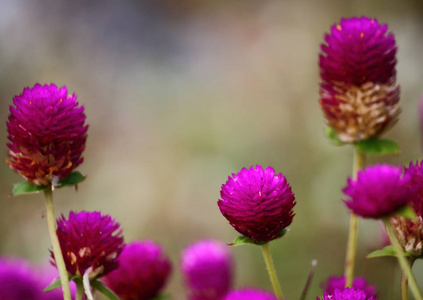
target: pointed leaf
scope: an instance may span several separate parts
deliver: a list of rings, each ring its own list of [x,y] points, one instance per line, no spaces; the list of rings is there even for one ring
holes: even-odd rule
[[[355,142],[354,145],[361,151],[367,154],[376,155],[394,155],[399,154],[400,151],[399,146],[397,142],[393,140],[383,139],[367,139],[369,140],[358,141],[360,142]]]
[[[100,281],[96,280],[91,281],[91,285],[92,287],[100,292],[111,300],[119,300],[118,296],[111,290],[105,285]]]
[[[45,293],[51,291],[61,286],[61,282],[59,277],[57,280],[55,280],[42,291]]]
[[[395,212],[395,215],[400,216],[401,216],[407,219],[412,220],[417,218],[417,215],[413,208],[410,205],[406,205]]]
[[[41,186],[33,184],[27,183],[29,182],[20,182],[22,183],[18,183],[13,186],[12,195],[15,196],[26,194],[38,193],[38,192],[46,189],[48,187],[46,186]]]
[[[382,249],[371,252],[373,253],[368,254],[366,258],[372,258],[379,257],[392,256],[397,257],[397,255],[393,246],[391,245],[389,245]],[[403,252],[404,256],[410,256],[410,254],[406,252]]]
[[[332,144],[336,146],[341,146],[346,144],[338,138],[338,134],[333,128],[329,127],[327,127],[325,131],[325,133],[327,137],[332,143]]]
[[[60,181],[59,186],[56,187],[58,188],[68,186],[75,185],[83,181],[86,178],[80,172],[76,171],[74,171],[68,176],[62,180]]]

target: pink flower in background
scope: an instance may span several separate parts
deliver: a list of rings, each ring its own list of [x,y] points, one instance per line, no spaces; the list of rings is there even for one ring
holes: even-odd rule
[[[378,299],[374,296],[369,295],[364,291],[360,289],[352,288],[344,288],[340,289],[335,289],[333,293],[329,293],[325,292],[323,298],[318,298],[317,296],[316,300],[376,300]]]
[[[41,296],[39,283],[30,264],[22,259],[16,258],[0,258],[0,294],[2,300],[21,300],[26,299],[37,300],[41,300],[40,296]]]
[[[325,44],[321,45],[321,52],[319,59],[321,81],[320,88],[320,103],[328,125],[336,131],[340,140],[348,143],[376,137],[391,127],[397,122],[400,111],[398,104],[400,88],[396,83],[396,54],[397,50],[394,35],[388,32],[388,26],[379,23],[377,19],[363,17],[357,18],[341,19],[339,24],[333,25],[330,33],[325,35]]]
[[[228,246],[220,241],[214,240],[202,240],[191,245],[183,251],[181,259],[181,268],[190,300],[218,300],[223,299],[232,286],[234,269],[234,262]]]
[[[119,223],[118,223],[108,215],[103,215],[99,212],[83,212],[78,213],[70,212],[68,220],[63,216],[57,220],[57,233],[67,270],[72,275],[83,276],[88,270],[90,280],[105,275],[118,267],[118,258],[122,250],[124,243]],[[52,252],[52,257],[55,258]]]
[[[402,175],[402,168],[392,166],[385,164],[368,167],[358,172],[357,179],[348,178],[347,186],[342,190],[347,197],[345,201],[345,205],[352,210],[353,213],[364,218],[373,218],[375,219],[391,215],[404,206],[415,198],[416,194],[409,186],[411,182],[411,177],[407,174]]]
[[[345,276],[332,276],[328,278],[327,282],[323,283],[321,287],[325,293],[329,295],[333,295],[335,290],[338,289],[344,289],[346,281],[345,280]],[[359,289],[366,293],[366,295],[371,296],[377,296],[375,286],[369,285],[364,277],[357,277],[353,279],[352,288]]]
[[[228,293],[224,300],[277,300],[276,296],[266,291],[261,290],[257,289],[248,288],[240,290],[235,290]]]
[[[24,88],[22,94],[15,96],[13,100],[14,106],[10,106],[10,113],[7,124],[9,144],[9,150],[7,162],[11,168],[30,182],[37,185],[57,185],[59,181],[67,177],[83,161],[82,153],[85,148],[88,126],[84,124],[85,120],[84,107],[78,105],[76,94],[69,95],[66,86],[59,88],[55,84],[45,85],[36,84],[33,88]]]
[[[244,168],[239,172],[229,177],[227,183],[222,185],[221,192],[221,200],[218,201],[218,205],[222,214],[237,231],[243,235],[252,239],[256,242],[268,242],[281,236],[281,231],[291,224],[294,216],[293,208],[295,205],[295,198],[290,186],[282,174],[276,174],[272,167],[263,168],[257,165],[253,166],[248,169]]]
[[[109,287],[123,300],[145,300],[152,299],[159,295],[168,281],[172,268],[169,259],[160,246],[148,240],[143,242],[135,241],[126,245],[121,254],[119,260],[119,266],[117,269],[103,277],[104,283]]]

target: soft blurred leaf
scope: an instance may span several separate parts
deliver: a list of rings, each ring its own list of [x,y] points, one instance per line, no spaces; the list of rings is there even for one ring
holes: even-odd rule
[[[395,212],[395,215],[400,216],[401,216],[407,219],[412,220],[417,218],[417,215],[413,208],[409,205],[408,205],[401,208]]]
[[[46,186],[40,186],[26,182],[20,182],[22,183],[18,183],[13,186],[12,195],[15,196],[26,194],[30,194],[39,192],[40,191],[44,190],[48,187]]]
[[[399,154],[400,151],[399,146],[397,142],[393,140],[383,139],[367,139],[369,140],[358,141],[360,142],[355,142],[354,144],[358,149],[364,153],[374,155],[394,155]]]
[[[391,245],[389,245],[382,249],[374,251],[369,254],[368,254],[366,258],[384,257],[388,256],[392,256],[397,257],[397,255],[393,246]],[[410,254],[406,252],[402,252],[404,253],[404,256],[410,256]]]
[[[105,285],[101,282],[97,280],[93,280],[91,283],[91,285],[92,287],[100,292],[111,300],[119,300],[118,296],[111,290]]]
[[[60,181],[60,185],[56,187],[58,188],[68,186],[75,185],[83,181],[86,178],[80,172],[76,171],[73,171],[69,176],[64,179]]]
[[[333,128],[329,127],[327,127],[325,133],[327,137],[332,143],[333,145],[337,146],[341,146],[346,144],[338,138],[338,134]]]
[[[61,282],[59,277],[58,279],[54,281],[43,290],[44,293],[51,291],[61,286]]]

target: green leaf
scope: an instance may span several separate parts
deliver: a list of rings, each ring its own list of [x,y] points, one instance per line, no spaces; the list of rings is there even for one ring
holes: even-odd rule
[[[407,219],[412,220],[417,218],[417,215],[413,208],[409,205],[408,205],[401,208],[395,212],[395,215],[401,216]]]
[[[91,281],[91,283],[92,287],[100,292],[111,300],[119,300],[118,296],[105,285],[100,281],[96,280]]]
[[[61,286],[61,282],[59,277],[58,279],[54,281],[42,291],[45,293],[51,291]]]
[[[333,145],[337,146],[341,146],[346,144],[338,138],[338,134],[333,128],[329,127],[327,127],[325,131],[325,133],[327,137],[332,143]]]
[[[159,295],[151,299],[152,300],[161,300],[170,299],[170,295],[166,294],[161,294],[163,295]]]
[[[83,181],[86,178],[80,172],[76,171],[73,172],[65,178],[59,182],[59,186],[56,187],[58,188],[68,186],[75,185]]]
[[[248,237],[244,236],[241,235],[236,238],[233,243],[227,244],[230,246],[238,246],[246,244],[250,244],[261,245],[266,244],[268,241],[255,242],[254,240]],[[281,236],[279,237],[283,237],[286,234],[287,230],[286,228],[280,232]]]
[[[384,257],[388,256],[392,256],[397,257],[397,255],[393,246],[391,245],[389,245],[382,249],[371,252],[373,253],[368,254],[366,258]],[[409,253],[405,252],[403,252],[404,254],[404,256],[411,256]]]
[[[31,184],[27,182],[20,182],[22,183],[18,183],[13,186],[12,195],[15,196],[26,194],[30,194],[39,192],[40,191],[44,190],[48,187],[46,186],[41,186],[33,184]]]
[[[364,153],[374,155],[395,155],[399,154],[400,151],[399,146],[397,142],[393,140],[383,139],[368,139],[363,141],[355,142],[354,144],[358,149]]]

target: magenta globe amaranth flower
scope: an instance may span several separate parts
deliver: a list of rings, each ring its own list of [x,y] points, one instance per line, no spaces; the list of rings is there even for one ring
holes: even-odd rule
[[[122,300],[147,300],[152,299],[158,296],[168,281],[172,268],[169,259],[160,246],[151,241],[145,241],[143,242],[135,241],[126,245],[119,258],[119,267],[115,270],[104,277],[103,280],[107,286],[111,288]]]
[[[65,178],[83,161],[82,154],[85,147],[88,125],[84,125],[85,120],[84,107],[78,105],[76,94],[69,95],[66,86],[59,88],[55,84],[45,85],[36,84],[33,88],[25,88],[21,94],[14,97],[13,102],[15,106],[10,106],[10,113],[7,124],[9,144],[9,150],[7,162],[11,168],[30,182],[37,185],[57,185],[60,180]]]
[[[218,201],[218,205],[222,214],[237,231],[243,235],[252,239],[256,242],[268,242],[281,236],[281,231],[291,224],[294,216],[293,209],[295,205],[295,198],[290,186],[282,174],[276,174],[272,167],[263,168],[257,165],[253,166],[248,169],[244,168],[239,172],[229,177],[227,183],[222,185],[221,192],[221,200]]]
[[[327,124],[336,131],[340,140],[344,142],[353,142],[377,137],[396,123],[400,112],[398,104],[399,100],[399,87],[396,83],[396,47],[394,35],[388,32],[388,25],[380,24],[377,19],[363,17],[359,18],[341,19],[340,23],[332,26],[330,34],[325,35],[325,44],[321,45],[321,52],[319,59],[321,81],[320,88],[320,104],[327,120]]]
[[[358,172],[357,179],[348,178],[347,186],[342,190],[347,197],[345,201],[346,206],[351,209],[354,214],[366,218],[373,218],[375,219],[385,217],[395,213],[399,209],[411,202],[416,195],[415,191],[409,187],[412,178],[407,174],[402,175],[402,168],[392,166],[385,164],[368,167]]]
[[[325,292],[329,295],[333,295],[335,290],[338,289],[344,290],[346,281],[344,276],[332,276],[328,278],[327,282],[323,283],[321,286],[324,292]],[[353,279],[352,288],[361,290],[366,293],[367,296],[377,296],[375,286],[369,285],[364,277],[357,277]]]
[[[39,284],[32,268],[26,261],[16,258],[0,258],[0,294],[2,300],[21,300],[26,299],[37,300],[41,300],[40,295]]]
[[[325,292],[323,298],[318,298],[317,296],[316,300],[377,300],[376,296],[370,295],[369,295],[364,291],[360,289],[352,288],[344,288],[340,289],[335,289],[333,293],[329,293]]]
[[[228,293],[224,300],[277,300],[277,298],[272,294],[266,291],[256,289],[248,288],[244,288],[246,289],[239,290],[235,290]]]
[[[99,212],[82,212],[76,213],[71,211],[67,220],[64,216],[57,220],[57,234],[66,266],[67,271],[72,275],[83,276],[88,272],[89,279],[93,279],[105,275],[118,267],[118,258],[122,250],[124,243],[119,223],[118,223],[108,215],[103,215]],[[52,252],[53,260],[54,256]]]
[[[232,256],[227,245],[219,241],[213,240],[203,240],[191,245],[183,251],[181,259],[181,268],[190,300],[222,300],[232,286],[233,278],[233,268],[234,264]]]

